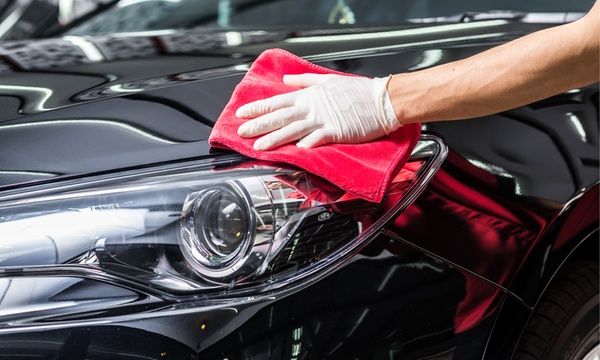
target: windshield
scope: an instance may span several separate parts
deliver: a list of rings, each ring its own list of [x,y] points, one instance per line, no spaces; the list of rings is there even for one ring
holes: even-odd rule
[[[72,35],[85,35],[187,28],[201,26],[223,28],[244,28],[257,29],[280,28],[288,29],[303,28],[390,26],[404,24],[416,19],[443,17],[470,12],[487,12],[497,10],[505,10],[521,12],[587,12],[593,4],[594,0],[433,0],[280,0],[121,0],[114,5],[79,24],[67,32]]]

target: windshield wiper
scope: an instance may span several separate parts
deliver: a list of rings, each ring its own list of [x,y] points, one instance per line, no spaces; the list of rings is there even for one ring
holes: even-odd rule
[[[406,21],[413,23],[430,23],[449,22],[453,23],[460,22],[466,22],[490,20],[500,20],[517,21],[527,23],[564,23],[574,21],[586,14],[582,12],[522,12],[510,10],[492,10],[480,12],[465,12],[453,15],[436,17],[409,19]]]

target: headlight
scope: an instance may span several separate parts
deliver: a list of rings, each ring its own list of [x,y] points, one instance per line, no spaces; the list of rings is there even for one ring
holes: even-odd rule
[[[247,179],[227,181],[223,184],[190,194],[185,200],[181,217],[180,242],[183,255],[196,272],[207,279],[224,282],[231,276],[241,276],[255,273],[266,258],[272,245],[273,223],[273,203],[263,180],[259,178],[245,178]]]
[[[86,276],[90,271],[107,281],[122,281],[173,293],[189,293],[243,289],[267,290],[319,273],[324,274],[357,250],[385,221],[408,205],[423,188],[445,156],[443,145],[437,138],[425,136],[418,145],[408,166],[397,175],[383,204],[372,204],[347,194],[330,184],[302,171],[264,166],[250,166],[238,157],[218,161],[208,160],[189,164],[33,186],[0,194],[0,277],[4,274],[68,270]]]
[[[203,274],[209,278],[224,278],[238,270],[240,264],[252,247],[256,227],[250,225],[255,222],[254,215],[242,189],[232,182],[192,194],[184,203],[181,222],[181,246],[184,255],[190,264],[198,273]]]

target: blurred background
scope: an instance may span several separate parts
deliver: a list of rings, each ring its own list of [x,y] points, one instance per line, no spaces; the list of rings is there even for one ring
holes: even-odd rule
[[[55,37],[66,35],[92,35],[172,29],[186,29],[200,27],[209,27],[221,29],[278,27],[290,29],[339,26],[345,27],[368,26],[389,26],[415,22],[462,21],[465,15],[481,12],[493,12],[488,16],[510,18],[521,17],[529,13],[543,13],[543,21],[560,22],[572,20],[589,10],[594,0],[452,0],[381,0],[377,1],[351,0],[0,0],[0,41]],[[532,20],[540,20],[539,15]]]
[[[39,72],[59,68],[64,72],[106,73],[105,64],[130,60],[129,73],[145,71],[139,60],[153,61],[167,56],[169,60],[145,69],[155,75],[160,74],[160,69],[171,69],[177,61],[183,62],[187,70],[197,69],[197,59],[181,57],[185,55],[208,55],[226,58],[246,56],[249,60],[267,47],[283,47],[291,51],[303,46],[301,42],[285,42],[290,38],[319,35],[398,29],[417,26],[423,23],[455,23],[494,19],[502,21],[514,21],[521,24],[534,23],[560,24],[578,19],[592,7],[593,0],[348,0],[0,0],[0,81],[5,88],[10,83],[6,75],[22,72],[38,71],[30,86],[42,86]],[[332,51],[326,43],[315,43],[300,51],[306,55]],[[432,66],[439,59],[439,52],[432,52],[422,65]],[[81,99],[99,96],[98,91],[78,95]],[[162,84],[174,81],[172,76],[158,81]],[[102,90],[111,94],[119,87]],[[140,86],[139,81],[130,85],[136,89]],[[114,76],[119,72],[114,69],[109,72]],[[8,90],[0,88],[0,95]]]
[[[56,31],[77,19],[97,11],[103,7],[115,2],[111,0],[0,0],[0,40],[17,40],[40,37],[52,31]]]

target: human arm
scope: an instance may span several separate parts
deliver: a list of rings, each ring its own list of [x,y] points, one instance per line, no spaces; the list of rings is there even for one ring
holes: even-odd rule
[[[584,86],[599,81],[600,35],[600,1],[598,1],[587,15],[575,22],[539,31],[465,59],[415,72],[394,75],[387,87],[396,114],[402,123],[423,122],[465,119],[487,115],[518,107],[576,87]]]
[[[600,35],[600,0],[587,15],[575,22],[543,30],[486,51],[466,59],[410,73],[395,74],[389,79],[377,78],[373,79],[313,74],[290,75],[283,78],[286,84],[304,88],[298,91],[251,103],[239,108],[237,116],[252,119],[240,126],[238,134],[244,137],[262,136],[254,143],[255,150],[267,150],[300,139],[298,146],[313,147],[328,143],[356,143],[369,141],[389,133],[407,123],[466,119],[496,113],[536,101],[569,89],[599,81]]]

